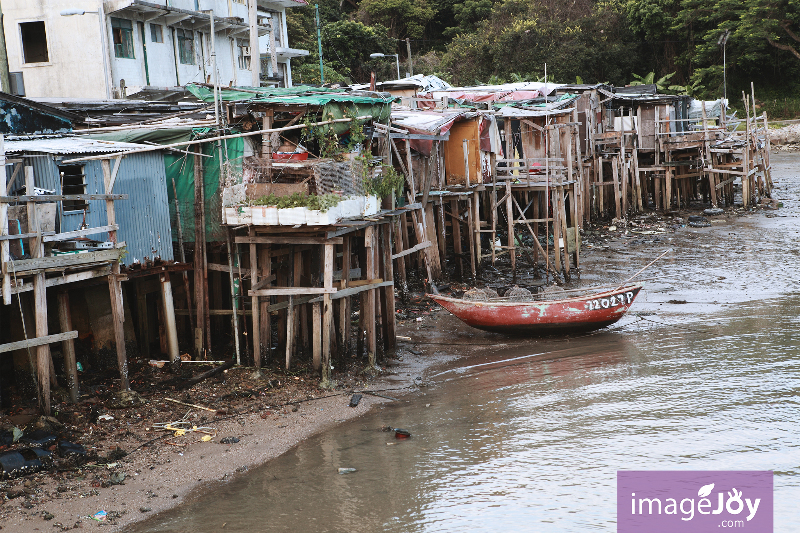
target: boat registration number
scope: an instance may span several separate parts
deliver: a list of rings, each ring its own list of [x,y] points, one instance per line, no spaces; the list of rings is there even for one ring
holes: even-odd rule
[[[608,298],[601,298],[587,301],[587,310],[593,310],[607,309],[618,306],[631,303],[634,297],[634,292],[630,291],[623,294],[615,295]]]

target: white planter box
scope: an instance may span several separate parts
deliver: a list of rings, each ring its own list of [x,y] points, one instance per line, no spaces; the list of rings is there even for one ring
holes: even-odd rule
[[[291,225],[306,224],[307,221],[306,216],[307,209],[304,207],[295,207],[297,208],[278,209],[278,220],[280,225]]]
[[[380,206],[379,199],[375,196],[365,196],[364,213],[363,211],[364,216],[369,216],[378,213]]]
[[[330,208],[325,212],[314,210],[307,210],[306,215],[307,225],[330,225],[336,223],[340,218],[340,212],[339,205]]]
[[[339,210],[341,219],[349,219],[362,217],[364,205],[364,197],[352,197],[342,201],[336,206]]]
[[[223,223],[231,225],[243,225],[252,223],[252,218],[250,208],[243,206],[237,206],[233,207],[227,207],[223,208]]]
[[[279,221],[278,216],[278,210],[276,207],[266,206],[251,206],[249,209],[252,215],[252,224],[257,225],[278,225]]]

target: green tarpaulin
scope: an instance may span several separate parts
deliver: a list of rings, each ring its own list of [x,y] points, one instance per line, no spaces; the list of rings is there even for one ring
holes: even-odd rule
[[[309,106],[319,108],[319,117],[340,119],[344,117],[346,112],[356,109],[357,116],[371,116],[373,121],[387,124],[391,114],[391,102],[396,98],[391,96],[381,97],[358,96],[342,93],[340,89],[335,89],[301,86],[287,88],[249,88],[245,91],[235,89],[220,89],[220,97],[225,101],[232,101],[256,104],[271,104],[293,106]],[[207,87],[191,84],[187,84],[186,89],[203,102],[213,102],[213,91]],[[340,123],[329,126],[336,134],[341,134],[349,130],[349,124]]]

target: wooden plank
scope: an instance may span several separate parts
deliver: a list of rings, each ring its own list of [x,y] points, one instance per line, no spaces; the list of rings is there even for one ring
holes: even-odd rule
[[[30,195],[8,196],[0,196],[0,203],[31,202],[53,202],[69,200],[83,200],[87,201],[92,200],[121,200],[128,199],[130,195],[124,194],[80,194],[78,195]]]
[[[295,245],[312,244],[342,244],[342,237],[334,237],[329,239],[324,237],[317,237],[299,236],[295,237],[289,236],[272,236],[261,235],[257,236],[236,236],[234,241],[238,244],[291,244]]]
[[[50,235],[46,233],[42,241],[47,242],[53,242],[71,239],[84,236],[119,230],[119,226],[115,224],[104,226],[84,229]]]
[[[412,134],[407,134],[391,132],[389,137],[392,139],[401,139],[422,140],[426,140],[445,141],[449,140],[449,132],[443,135]]]
[[[44,232],[40,233],[30,233],[7,235],[9,234],[0,235],[0,241],[8,241],[20,239],[25,239],[34,238],[40,236],[44,236],[45,240],[49,236],[55,235],[55,232]]]
[[[229,273],[230,269],[228,265],[211,263],[208,263],[207,268],[208,270]],[[238,274],[240,270],[243,277],[249,277],[251,272],[249,268],[238,267],[234,267],[234,274]]]
[[[55,268],[73,267],[93,263],[118,261],[121,254],[121,249],[110,249],[91,252],[54,256],[12,261],[10,269],[18,274],[44,269]]]
[[[58,342],[74,339],[78,337],[78,331],[70,331],[63,333],[55,334],[0,345],[0,353],[4,353],[32,347],[36,347]]]
[[[275,287],[275,288],[255,290],[248,291],[248,295],[253,297],[276,296],[290,296],[316,294],[332,294],[338,291],[336,288],[330,287]]]
[[[401,258],[412,253],[422,250],[431,246],[432,245],[430,241],[426,241],[421,243],[420,243],[411,248],[395,254],[391,255],[392,260],[396,259]]]
[[[46,278],[46,287],[50,287],[73,283],[86,280],[109,275],[111,271],[110,265],[100,269],[96,269],[69,274],[52,278]],[[16,294],[33,290],[33,283],[23,283],[9,289],[9,294]]]

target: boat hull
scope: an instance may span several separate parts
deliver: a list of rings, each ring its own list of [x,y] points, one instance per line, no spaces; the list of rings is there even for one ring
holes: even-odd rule
[[[464,300],[437,295],[428,296],[468,325],[486,331],[506,334],[525,335],[553,335],[586,332],[606,327],[618,321],[628,310],[641,289],[642,285],[632,285],[609,291],[561,300],[520,302],[488,302]]]

